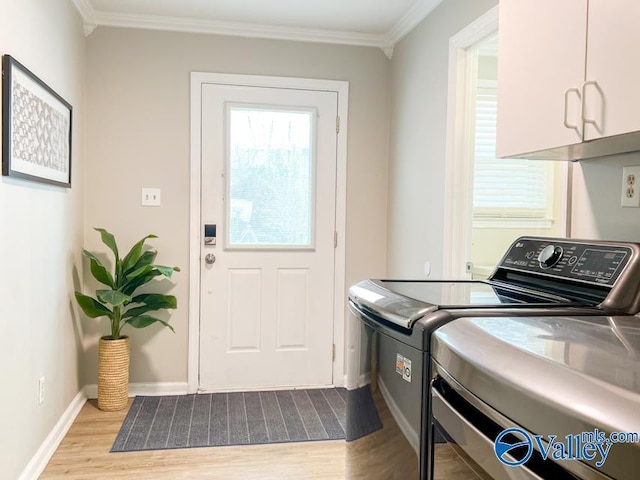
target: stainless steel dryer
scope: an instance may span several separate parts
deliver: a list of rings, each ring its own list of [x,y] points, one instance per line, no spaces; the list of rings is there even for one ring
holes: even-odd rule
[[[565,317],[464,318],[446,325],[434,333],[432,345],[432,411],[434,429],[447,441],[433,445],[433,480],[495,479],[592,480],[636,480],[640,474],[640,318],[633,316]]]
[[[362,333],[350,347],[347,408],[347,455],[346,476],[350,479],[382,480],[397,479],[410,480],[430,478],[431,444],[447,440],[431,436],[430,384],[431,372],[430,347],[432,332],[455,319],[467,317],[590,316],[606,314],[637,313],[640,309],[640,245],[631,243],[585,241],[545,238],[521,237],[512,244],[489,279],[485,281],[436,281],[366,280],[350,287],[349,306]]]

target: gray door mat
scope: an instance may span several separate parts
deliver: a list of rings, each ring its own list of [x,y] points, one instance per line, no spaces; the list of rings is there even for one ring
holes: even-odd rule
[[[345,439],[346,392],[344,388],[319,389],[229,393],[195,394],[175,396],[138,396],[134,400],[110,451],[119,452],[213,446],[239,445]]]

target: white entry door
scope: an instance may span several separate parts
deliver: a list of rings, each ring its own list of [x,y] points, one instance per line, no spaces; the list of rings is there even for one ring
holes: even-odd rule
[[[337,92],[206,84],[202,88],[201,176],[202,228],[215,225],[215,240],[205,240],[201,245],[200,391],[210,391],[332,385],[335,205],[336,201],[336,144]]]

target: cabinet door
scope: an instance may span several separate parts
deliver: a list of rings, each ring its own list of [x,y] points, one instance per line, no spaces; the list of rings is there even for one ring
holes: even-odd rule
[[[587,123],[585,127],[585,141],[640,130],[640,87],[640,64],[638,60],[638,47],[640,43],[640,3],[636,0],[589,0],[589,23],[587,49],[587,80],[597,82],[597,86],[588,84],[585,88],[585,118],[595,120],[595,125]]]
[[[527,153],[580,143],[582,139],[581,106],[576,92],[570,92],[566,119],[570,124],[579,125],[579,131],[565,127],[565,91],[570,88],[580,88],[584,82],[587,17],[587,0],[500,0],[499,37],[497,148],[498,157],[520,156]]]

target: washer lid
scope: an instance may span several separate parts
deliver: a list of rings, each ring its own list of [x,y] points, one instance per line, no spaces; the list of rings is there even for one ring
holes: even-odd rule
[[[361,311],[369,313],[407,329],[412,328],[413,324],[427,313],[442,309],[497,308],[533,306],[537,307],[574,306],[591,306],[557,296],[543,294],[530,290],[518,289],[496,286],[480,281],[429,281],[407,280],[365,280],[351,287],[349,291],[349,298]]]
[[[640,318],[629,316],[619,317],[603,317],[461,318],[435,331],[432,341],[432,358],[464,388],[494,409],[529,431],[547,438],[552,434],[563,440],[566,435],[593,432],[596,428],[608,434],[612,432],[640,432]],[[618,443],[612,445],[606,463],[598,469],[614,478],[636,478],[640,463],[640,443]]]

